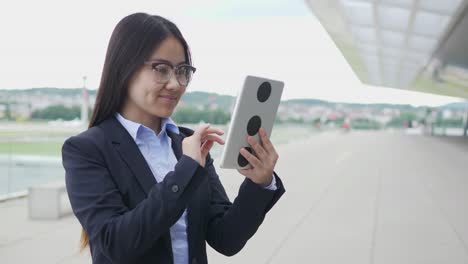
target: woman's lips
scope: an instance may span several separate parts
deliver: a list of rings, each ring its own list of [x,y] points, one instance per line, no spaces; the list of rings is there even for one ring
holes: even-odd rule
[[[171,102],[172,102],[176,101],[177,97],[171,96],[161,96],[159,97],[166,101]]]

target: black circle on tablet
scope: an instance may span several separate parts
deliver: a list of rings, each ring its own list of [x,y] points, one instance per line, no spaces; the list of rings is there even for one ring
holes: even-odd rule
[[[248,165],[249,163],[241,153],[239,153],[238,160],[238,164],[240,167],[244,167]],[[244,148],[252,154],[253,152],[251,148],[250,147],[246,147]]]
[[[256,115],[257,116],[253,116],[249,121],[247,125],[247,129],[248,135],[253,136],[258,133],[258,131],[261,126],[261,119],[260,117]]]
[[[262,103],[266,101],[270,97],[271,93],[271,84],[268,82],[263,82],[259,87],[257,93],[257,97],[258,101],[262,102]]]

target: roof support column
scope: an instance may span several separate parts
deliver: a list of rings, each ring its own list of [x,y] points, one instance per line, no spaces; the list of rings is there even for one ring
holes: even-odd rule
[[[467,99],[465,108],[464,123],[464,134],[463,132],[464,137],[467,137],[468,135],[468,101]]]

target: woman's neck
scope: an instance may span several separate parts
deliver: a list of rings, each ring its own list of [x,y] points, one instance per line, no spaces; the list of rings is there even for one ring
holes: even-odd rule
[[[159,134],[161,129],[161,118],[147,113],[141,110],[133,108],[125,107],[123,107],[120,112],[120,113],[124,118],[143,125],[151,129],[157,133],[155,134]]]

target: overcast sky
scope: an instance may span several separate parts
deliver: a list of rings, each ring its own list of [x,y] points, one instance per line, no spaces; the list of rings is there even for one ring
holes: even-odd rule
[[[8,5],[0,3],[0,89],[20,89],[38,87],[76,88],[83,85],[82,77],[87,75],[87,87],[97,89],[107,46],[112,30],[121,18],[136,11],[164,16],[177,24],[191,47],[194,65],[198,69],[188,90],[214,92],[222,94],[236,95],[246,75],[255,75],[285,81],[283,99],[300,98],[313,98],[344,102],[379,103],[396,103],[434,106],[461,100],[456,98],[362,85],[326,32],[304,3],[298,0],[246,0],[224,1],[213,0],[145,1],[92,1],[88,0],[70,1],[43,0],[39,1],[9,1]]]

